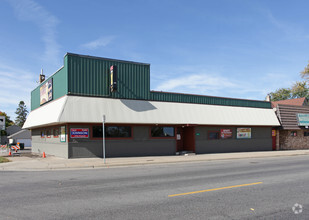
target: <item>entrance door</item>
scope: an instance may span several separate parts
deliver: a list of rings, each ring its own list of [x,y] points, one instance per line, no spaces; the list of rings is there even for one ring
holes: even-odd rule
[[[195,131],[194,127],[187,126],[189,127],[178,127],[177,130],[177,150],[178,152],[182,151],[186,151],[195,152]]]
[[[276,150],[276,135],[277,131],[273,129],[272,132],[272,150]]]

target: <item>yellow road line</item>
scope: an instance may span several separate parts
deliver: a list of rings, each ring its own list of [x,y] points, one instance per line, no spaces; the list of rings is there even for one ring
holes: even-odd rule
[[[168,195],[168,197],[172,197],[185,195],[194,194],[205,192],[220,190],[224,189],[237,188],[235,187],[249,186],[254,185],[261,184],[264,182],[255,182],[257,183],[252,183],[237,185],[224,187],[211,189],[196,191],[184,193],[176,194]]]

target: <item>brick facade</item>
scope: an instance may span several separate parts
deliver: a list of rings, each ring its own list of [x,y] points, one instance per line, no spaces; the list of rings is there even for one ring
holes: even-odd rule
[[[301,130],[280,130],[279,135],[279,145],[280,143],[279,149],[282,150],[288,150],[305,149],[309,149],[309,136],[304,136],[304,132],[309,132],[309,129],[303,129]],[[297,135],[295,136],[291,136],[291,132],[296,132]]]

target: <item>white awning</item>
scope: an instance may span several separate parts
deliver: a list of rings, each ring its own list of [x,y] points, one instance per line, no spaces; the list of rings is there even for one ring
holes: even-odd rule
[[[247,126],[280,126],[279,122],[273,110],[271,109],[240,107],[212,105],[179,103],[171,102],[148,101],[104,98],[75,96],[65,96],[61,98],[45,105],[31,112],[23,128],[31,128],[54,124],[67,123],[98,123],[102,122],[102,116],[106,114],[106,123],[137,124],[183,124],[206,125],[224,125]]]

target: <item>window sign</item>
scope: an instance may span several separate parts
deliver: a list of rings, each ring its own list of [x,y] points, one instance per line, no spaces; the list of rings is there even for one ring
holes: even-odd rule
[[[250,139],[251,137],[251,128],[237,128],[237,139]]]
[[[89,129],[87,128],[71,128],[70,131],[70,137],[73,138],[89,138]]]
[[[309,114],[297,114],[298,120],[298,125],[301,126],[309,126]]]
[[[232,138],[232,129],[221,129],[220,136],[222,139],[227,139]]]
[[[66,126],[61,126],[60,139],[61,142],[66,142]]]

